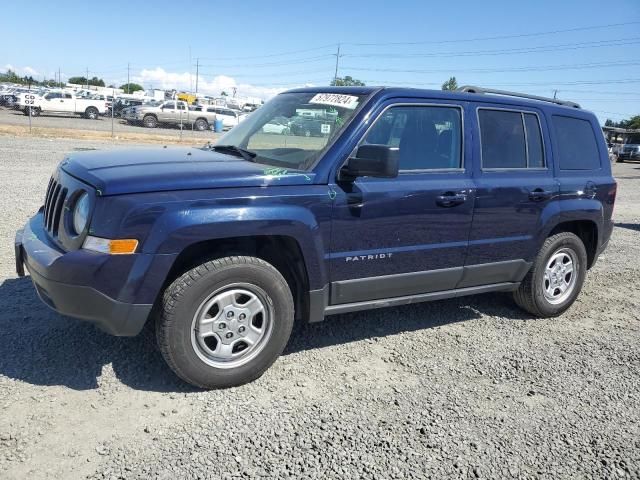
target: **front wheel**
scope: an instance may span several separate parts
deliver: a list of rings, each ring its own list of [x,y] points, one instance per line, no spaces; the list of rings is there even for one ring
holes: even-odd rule
[[[266,371],[282,352],[289,338],[293,324],[294,308],[291,292],[283,276],[273,266],[258,258],[241,256],[235,256],[208,261],[190,270],[174,281],[165,291],[160,315],[156,323],[156,331],[159,347],[167,363],[180,378],[197,387],[209,389],[237,386],[257,379]]]
[[[587,259],[586,249],[581,239],[571,232],[562,232],[548,238],[544,243],[531,269],[514,295],[514,299],[519,306],[528,312],[538,317],[548,318],[559,315],[569,308],[576,299],[581,290],[586,275]]]
[[[152,115],[148,115],[143,118],[143,125],[148,128],[156,128],[158,124],[157,118]]]

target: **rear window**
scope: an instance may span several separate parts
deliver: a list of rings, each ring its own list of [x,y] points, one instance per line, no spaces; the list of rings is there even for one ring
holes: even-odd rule
[[[595,134],[589,121],[577,118],[553,115],[553,124],[558,146],[559,168],[562,170],[594,170],[600,168],[600,158]]]

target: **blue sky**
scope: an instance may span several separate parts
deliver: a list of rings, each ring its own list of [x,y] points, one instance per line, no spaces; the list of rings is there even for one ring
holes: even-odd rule
[[[171,1],[139,2],[55,2],[32,0],[27,8],[18,1],[3,6],[2,41],[0,45],[0,69],[11,66],[19,72],[52,77],[59,67],[63,78],[88,72],[116,84],[126,81],[129,62],[131,79],[150,87],[187,89],[195,84],[196,59],[200,62],[199,90],[216,94],[235,85],[239,94],[269,96],[284,88],[306,84],[325,85],[333,78],[337,43],[341,44],[339,75],[350,75],[371,84],[403,85],[436,88],[452,74],[460,84],[476,84],[551,96],[556,88],[559,97],[576,100],[603,118],[621,119],[640,112],[640,0],[623,0],[608,4],[601,1],[459,2],[395,1],[303,2],[299,0],[216,2]],[[616,24],[600,28],[583,28]]]

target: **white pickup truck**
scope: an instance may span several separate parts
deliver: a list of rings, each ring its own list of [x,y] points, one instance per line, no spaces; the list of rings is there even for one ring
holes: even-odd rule
[[[107,110],[106,101],[104,100],[78,98],[70,92],[59,92],[53,91],[40,96],[35,93],[31,94],[28,93],[21,96],[18,101],[19,108],[27,115],[37,116],[44,112],[59,113],[70,113],[79,114],[89,119],[98,119],[100,114],[105,114]]]

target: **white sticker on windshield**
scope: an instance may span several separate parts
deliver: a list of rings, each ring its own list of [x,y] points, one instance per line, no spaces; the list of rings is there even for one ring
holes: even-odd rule
[[[333,106],[340,107],[352,110],[356,108],[358,104],[358,97],[356,96],[340,94],[324,93],[319,93],[314,96],[309,102],[311,104],[318,104],[329,105]]]
[[[328,134],[330,133],[331,125],[329,124],[321,124],[321,133],[324,134]]]

